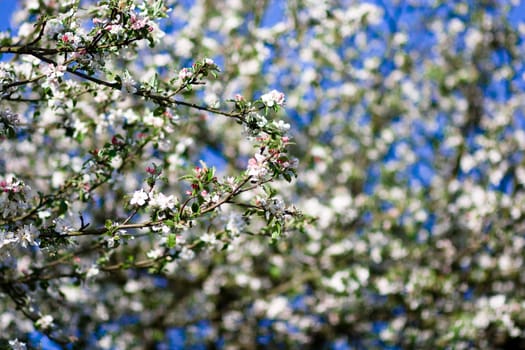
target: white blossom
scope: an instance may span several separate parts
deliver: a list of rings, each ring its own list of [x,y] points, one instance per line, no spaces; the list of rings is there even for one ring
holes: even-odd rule
[[[91,279],[98,275],[100,272],[100,270],[98,266],[97,265],[93,265],[87,270],[86,275],[86,279]]]
[[[134,93],[138,91],[136,82],[132,77],[128,71],[127,70],[121,78],[121,91],[133,94]]]
[[[191,70],[187,68],[184,68],[180,70],[178,75],[179,79],[179,80],[184,81],[188,80],[193,74]]]
[[[284,120],[280,120],[278,121],[274,121],[273,123],[278,130],[283,133],[287,132],[290,128],[290,124],[283,121]]]
[[[18,340],[19,339],[9,340],[9,345],[10,345],[12,350],[26,350],[27,348],[26,344],[25,343]]]
[[[247,175],[252,176],[258,179],[262,179],[263,178],[267,175],[269,171],[268,172],[266,157],[263,155],[256,153],[253,158],[250,158],[249,162],[248,160]]]
[[[206,233],[205,233],[200,236],[200,240],[211,245],[215,244],[217,242],[216,238],[214,234]]]
[[[143,206],[145,205],[147,200],[148,200],[148,194],[142,189],[135,191],[130,201],[130,204],[133,205]]]
[[[163,249],[161,248],[158,248],[151,250],[146,253],[146,256],[150,259],[155,260],[159,258],[163,255]]]
[[[283,93],[276,90],[273,90],[261,96],[261,99],[263,103],[264,103],[269,107],[273,107],[274,105],[283,106],[285,102],[285,96]]]
[[[22,246],[24,248],[28,246],[28,245],[37,246],[38,244],[35,240],[35,239],[38,235],[38,231],[35,226],[34,227],[33,224],[25,225],[24,225],[16,231],[18,240]]]
[[[167,196],[162,193],[150,193],[150,199],[149,204],[151,207],[155,207],[161,209],[159,210],[174,209],[175,206],[177,202],[174,196],[172,195]]]
[[[195,256],[195,252],[192,250],[184,246],[181,251],[179,255],[180,258],[184,260],[192,260]]]
[[[39,327],[43,329],[47,329],[50,328],[53,323],[54,319],[51,315],[44,315],[38,319],[35,324]]]

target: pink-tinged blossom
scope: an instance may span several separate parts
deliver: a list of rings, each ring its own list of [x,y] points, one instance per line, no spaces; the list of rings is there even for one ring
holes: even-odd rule
[[[257,153],[248,162],[247,173],[247,175],[252,176],[258,179],[264,178],[268,173],[268,170],[266,166],[266,157],[263,155]]]
[[[149,21],[147,17],[143,17],[143,16],[132,13],[130,17],[131,28],[135,30],[139,30],[143,28],[147,25]]]
[[[155,175],[156,173],[156,171],[154,167],[148,167],[150,166],[146,167],[146,172],[150,174],[151,175]]]
[[[49,79],[55,79],[63,76],[63,75],[67,68],[66,66],[62,65],[46,64],[42,70],[42,71],[48,78]]]
[[[298,167],[299,161],[297,158],[290,158],[289,160],[283,161],[280,162],[281,166],[286,169],[295,169]]]
[[[3,192],[11,192],[15,193],[24,192],[28,190],[29,189],[23,182],[18,180],[13,177],[7,177],[6,179],[2,180],[0,180],[0,191]]]
[[[67,32],[60,35],[59,36],[60,41],[61,41],[66,44],[68,44],[76,48],[80,43],[81,41],[80,37],[76,35],[71,32]]]
[[[131,200],[130,199],[130,204],[132,205],[136,205],[141,206],[145,205],[147,200],[148,200],[148,194],[142,189],[135,191]]]
[[[208,169],[205,163],[201,161],[201,163],[202,167],[198,166],[197,165],[194,169],[195,174],[197,178],[198,179],[199,179],[207,173]]]
[[[285,102],[285,94],[276,90],[273,90],[268,93],[261,96],[261,99],[264,104],[269,107],[273,107],[274,105],[283,106]]]
[[[200,194],[209,205],[219,202],[220,198],[220,196],[216,193],[210,193],[206,190],[202,190]]]
[[[111,34],[118,35],[124,32],[125,31],[124,27],[118,24],[117,24],[106,25],[105,29],[108,30]]]
[[[179,72],[178,76],[181,81],[184,81],[190,79],[192,75],[193,74],[191,70],[187,68],[182,68]]]
[[[151,39],[156,43],[160,41],[160,39],[164,37],[166,33],[160,29],[157,23],[153,21],[149,21],[147,25],[147,29],[150,34]]]
[[[51,88],[54,92],[58,92],[59,79],[64,75],[64,73],[67,69],[67,67],[63,65],[58,65],[48,64],[43,67],[42,71],[45,76],[46,74],[46,80],[42,83],[42,87],[46,88],[47,87]]]

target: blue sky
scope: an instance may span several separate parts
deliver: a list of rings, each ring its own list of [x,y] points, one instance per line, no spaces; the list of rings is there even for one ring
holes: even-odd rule
[[[16,0],[0,0],[0,31],[3,31],[9,28],[9,24],[11,15],[15,8],[18,1]]]

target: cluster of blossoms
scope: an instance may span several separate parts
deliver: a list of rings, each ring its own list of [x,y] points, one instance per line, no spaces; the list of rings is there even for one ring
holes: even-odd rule
[[[167,196],[160,192],[153,191],[147,192],[143,190],[145,189],[141,189],[134,192],[132,197],[130,200],[130,205],[135,206],[135,205],[141,207],[146,205],[146,204],[150,207],[158,209],[161,211],[168,210],[173,210],[177,204],[177,199],[172,195]]]
[[[193,72],[188,68],[184,68],[179,71],[178,76],[179,80],[183,82],[190,79],[193,75]]]
[[[63,76],[67,68],[65,65],[59,64],[58,65],[52,64],[44,64],[42,72],[46,76],[45,80],[42,84],[42,87],[46,88],[50,88],[54,95],[60,94],[60,83]]]
[[[3,136],[13,134],[19,122],[19,118],[18,114],[12,112],[12,111],[8,109],[6,110],[0,111],[0,136]]]
[[[45,315],[41,317],[36,321],[36,325],[40,328],[43,329],[47,329],[51,327],[53,323],[54,319],[51,315]]]
[[[138,91],[136,82],[127,70],[121,78],[121,91],[124,92],[132,94]]]
[[[268,160],[267,156],[259,153],[256,153],[253,157],[249,159],[247,169],[247,175],[251,176],[260,181],[264,180],[269,173],[268,164]]]
[[[126,22],[117,20],[109,21],[99,17],[93,18],[92,22],[100,28],[104,31],[106,31],[114,35],[125,35],[129,28],[133,34],[133,31],[141,31],[143,30],[156,36],[154,40],[160,39],[164,34],[150,16],[144,13],[145,8],[141,6],[137,12],[136,7],[130,2],[126,3],[128,4],[122,3],[118,10],[121,11],[121,16],[126,19]],[[98,29],[97,34],[101,33],[101,29]],[[106,10],[109,7],[105,6]],[[158,10],[162,10],[159,7]]]
[[[0,181],[0,254],[17,262],[2,277],[2,306],[14,302],[31,321],[29,326],[19,327],[18,318],[8,318],[15,312],[2,310],[0,332],[12,337],[36,330],[61,345],[71,343],[74,338],[62,334],[77,334],[86,305],[98,298],[89,322],[102,324],[120,312],[146,310],[143,300],[131,300],[133,293],[142,294],[149,290],[142,279],[157,276],[154,284],[161,285],[175,276],[191,280],[200,257],[206,263],[214,253],[222,259],[236,259],[238,244],[247,244],[253,238],[268,241],[296,228],[288,224],[296,217],[269,183],[284,177],[288,182],[296,174],[297,160],[288,155],[290,125],[283,120],[273,120],[270,113],[278,112],[285,102],[284,94],[274,89],[253,102],[237,94],[234,109],[223,108],[220,82],[208,83],[216,78],[219,68],[211,58],[204,58],[179,71],[161,69],[159,63],[174,60],[160,51],[154,56],[145,54],[145,40],[153,47],[163,33],[154,21],[168,14],[161,1],[102,0],[95,6],[86,3],[46,1],[21,7],[21,13],[27,10],[47,14],[36,26],[21,26],[21,45],[2,46],[2,52],[31,57],[19,70],[11,69],[1,77],[1,93],[15,102],[1,101],[13,109],[3,109],[0,119],[2,130],[14,129],[0,147],[9,161],[5,165],[8,173],[19,174],[35,191],[13,176]],[[222,154],[240,165],[223,171],[231,176],[219,177],[215,175],[216,168],[203,165],[192,169],[190,164],[206,155],[206,146],[217,146],[222,153],[222,143],[227,146]],[[224,116],[215,125],[238,122],[251,131],[245,141],[233,138],[215,143],[214,116]],[[134,289],[126,284],[126,296],[111,305],[105,291],[122,289],[112,288],[114,272],[121,272],[139,287]],[[235,148],[244,142],[252,143],[257,151],[241,171],[247,157]],[[153,159],[159,166],[148,167],[144,188],[137,190],[142,175],[134,169]],[[108,284],[92,295],[86,290],[97,283]],[[57,302],[67,306],[67,314],[56,313]],[[9,342],[13,348],[26,346],[16,339]],[[147,240],[153,235],[162,236],[157,240]],[[266,195],[252,199],[263,190]],[[213,282],[205,288],[217,289]],[[251,286],[263,285],[255,280]],[[25,123],[19,125],[19,114]],[[201,132],[210,134],[209,141]],[[86,15],[91,21],[83,24]]]
[[[36,228],[32,223],[28,225],[23,225],[22,227],[18,227],[14,232],[4,229],[0,229],[0,256],[4,257],[10,254],[12,250],[20,246],[26,248],[29,246],[39,246],[37,239],[39,233]]]
[[[11,218],[24,212],[30,206],[31,192],[31,187],[27,185],[22,181],[17,179],[12,175],[0,180],[0,212],[3,219]]]
[[[205,58],[200,61],[193,64],[192,67],[185,67],[181,69],[178,73],[178,78],[181,84],[192,84],[198,82],[198,80],[207,77],[211,73],[214,77],[217,71],[219,73],[219,68],[211,58]],[[189,88],[189,85],[182,85],[185,86]]]
[[[27,348],[27,347],[26,343],[22,342],[17,339],[15,339],[9,341],[9,346],[10,344],[12,350],[26,350]]]
[[[297,124],[304,125],[294,147],[301,158],[302,182],[296,187],[303,209],[320,219],[299,238],[290,237],[290,246],[281,245],[282,256],[268,249],[250,246],[246,253],[233,256],[227,272],[207,281],[223,292],[226,281],[237,287],[265,278],[264,272],[244,273],[234,267],[259,263],[256,257],[264,254],[276,282],[259,292],[263,301],[254,303],[271,307],[268,331],[240,308],[229,308],[228,321],[213,330],[225,336],[242,333],[267,340],[266,346],[289,342],[299,348],[309,341],[343,349],[354,347],[374,348],[379,344],[394,348],[504,348],[503,341],[515,342],[524,337],[515,330],[523,329],[521,288],[523,254],[512,249],[522,236],[523,186],[521,157],[523,118],[522,66],[514,54],[524,48],[516,44],[525,31],[506,21],[508,13],[497,5],[439,4],[439,14],[428,16],[433,4],[414,3],[409,15],[398,2],[367,3],[355,2],[343,8],[324,2],[311,2],[297,8],[297,18],[286,17],[274,26],[254,26],[249,35],[272,47],[268,61],[256,43],[239,34],[219,47],[239,64],[235,82],[223,90],[235,91],[242,82],[260,88],[266,85],[293,87],[287,92],[286,107],[295,112]],[[178,36],[189,53],[197,43],[213,51],[219,44],[208,32],[227,35],[243,24],[244,9],[220,1],[209,10],[194,7],[210,19],[189,21],[192,26]],[[246,117],[249,133],[256,138],[273,123],[258,110]],[[252,176],[272,170],[258,149],[255,157],[251,151],[238,152],[250,158],[247,171]],[[280,100],[276,94],[265,94],[261,104],[270,108]],[[509,81],[509,90],[500,94],[494,81]],[[248,104],[241,95],[233,98],[239,111]],[[402,19],[421,21],[422,34]],[[420,39],[429,35],[436,39],[432,44]],[[514,312],[503,312],[502,299]],[[181,6],[177,14],[183,19],[187,10]],[[206,299],[213,305],[215,295],[211,291]],[[310,23],[319,23],[312,36]],[[195,29],[204,27],[195,41]],[[267,69],[269,60],[279,66]],[[295,298],[282,297],[293,290]],[[343,329],[355,329],[351,337]],[[494,309],[487,311],[487,299]],[[228,331],[218,330],[226,324]]]
[[[259,136],[257,139],[263,144],[259,146],[259,152],[255,153],[248,161],[246,172],[246,174],[252,178],[252,182],[263,182],[267,179],[278,174],[282,175],[286,180],[290,181],[291,177],[296,175],[296,171],[299,164],[299,160],[286,154],[283,149],[277,148],[269,148],[266,143],[271,139],[266,136]],[[280,147],[285,147],[289,141],[289,137],[284,135],[281,139],[283,143]]]
[[[261,95],[261,99],[264,104],[269,107],[280,106],[284,106],[285,100],[285,94],[276,90],[273,90],[268,93]]]
[[[63,45],[67,45],[72,47],[73,49],[77,49],[81,43],[81,37],[71,32],[67,32],[58,36],[59,40]]]
[[[143,28],[145,28],[149,31],[153,31],[154,29],[151,23],[151,22],[147,16],[143,16],[140,14],[134,13],[130,13],[130,18],[131,28],[135,30],[139,30]]]
[[[287,213],[291,213],[293,211],[288,210],[285,205],[284,201],[280,198],[276,197],[271,198],[257,197],[255,200],[255,204],[265,209],[265,212],[268,220],[272,216],[280,219],[284,217]]]
[[[268,121],[266,117],[256,112],[250,112],[246,117],[245,131],[250,135],[256,136],[260,134],[263,129],[264,128],[268,125]]]

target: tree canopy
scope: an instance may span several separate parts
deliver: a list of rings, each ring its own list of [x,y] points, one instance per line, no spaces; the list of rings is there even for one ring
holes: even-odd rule
[[[0,33],[0,342],[7,347],[134,349],[222,348],[226,349],[281,348],[376,349],[497,349],[525,347],[525,227],[525,111],[523,6],[515,1],[294,1],[20,0],[10,30]]]

